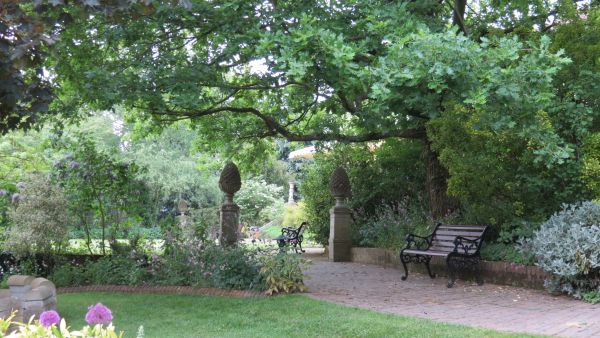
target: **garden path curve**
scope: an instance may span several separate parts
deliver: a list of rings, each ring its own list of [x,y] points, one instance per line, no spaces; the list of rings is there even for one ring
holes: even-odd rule
[[[402,271],[395,269],[357,263],[328,263],[326,255],[306,254],[314,263],[305,271],[308,278],[305,282],[309,289],[308,295],[314,298],[388,313],[487,328],[504,331],[521,332],[549,335],[581,337],[600,337],[600,305],[593,305],[561,296],[552,296],[544,291],[490,284],[479,286],[474,283],[458,280],[454,288],[447,289],[445,278],[432,279],[424,275],[411,273],[407,281],[401,281]]]

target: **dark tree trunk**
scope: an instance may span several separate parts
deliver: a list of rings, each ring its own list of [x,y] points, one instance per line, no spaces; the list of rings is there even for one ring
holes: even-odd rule
[[[466,4],[467,0],[455,0],[453,3],[453,25],[457,26],[461,29],[464,34],[467,34],[467,30],[464,19],[465,19],[465,14]]]
[[[426,167],[426,187],[428,194],[430,211],[434,219],[439,219],[457,209],[459,205],[458,200],[447,195],[447,180],[449,175],[447,170],[439,161],[437,152],[432,149],[429,140],[424,140],[423,156]]]

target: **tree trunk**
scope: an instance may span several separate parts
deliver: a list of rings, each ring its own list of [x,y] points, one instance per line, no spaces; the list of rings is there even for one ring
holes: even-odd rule
[[[428,194],[430,211],[434,219],[439,219],[447,215],[457,209],[459,205],[458,200],[447,195],[447,180],[449,175],[447,170],[439,161],[437,152],[432,149],[429,141],[425,138],[424,142],[423,155],[426,167],[426,187]]]

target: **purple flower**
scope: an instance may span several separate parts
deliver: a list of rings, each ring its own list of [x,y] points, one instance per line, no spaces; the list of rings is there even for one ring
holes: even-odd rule
[[[61,318],[57,312],[53,310],[49,310],[51,311],[45,311],[41,313],[40,318],[40,322],[42,326],[47,327],[54,325],[57,325],[60,321]]]
[[[11,197],[11,203],[15,204],[19,202],[20,200],[20,194],[16,193],[14,193]]]
[[[0,189],[0,197],[4,197],[7,196],[8,192],[6,190],[2,189]]]
[[[90,306],[87,313],[85,317],[86,322],[91,325],[100,324],[107,324],[111,322],[113,318],[111,310],[107,307],[100,303]]]
[[[27,185],[23,182],[19,182],[14,186],[20,190],[25,188],[26,186]]]

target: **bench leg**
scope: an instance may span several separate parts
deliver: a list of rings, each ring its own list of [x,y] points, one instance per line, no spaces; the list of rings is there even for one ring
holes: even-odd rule
[[[425,261],[425,263],[428,273],[431,279],[436,278],[436,274],[434,274],[431,272],[430,265],[430,259],[429,259]]]
[[[455,263],[452,258],[452,254],[447,257],[447,262],[448,278],[447,287],[451,289],[454,285],[456,280],[456,268]]]
[[[300,242],[302,241],[298,242],[299,250],[300,252],[298,253],[304,253],[305,251],[302,247],[302,242]]]
[[[408,275],[408,271],[406,263],[407,263],[403,255],[401,253],[400,258],[405,272],[404,276],[401,277],[401,280],[405,281],[406,280]]]

